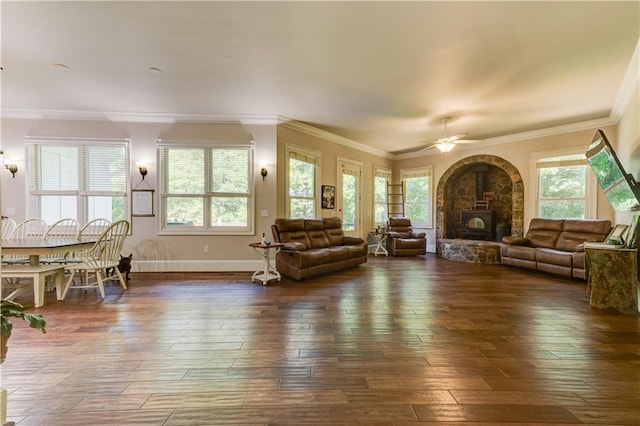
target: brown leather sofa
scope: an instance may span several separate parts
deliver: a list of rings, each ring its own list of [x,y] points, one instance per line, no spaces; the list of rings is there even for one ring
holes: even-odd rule
[[[340,218],[309,219],[277,219],[271,227],[274,241],[284,243],[281,251],[276,254],[276,269],[283,275],[298,280],[358,266],[360,264],[367,262],[368,245],[362,238],[345,236]]]
[[[610,220],[550,219],[534,218],[531,222],[526,237],[504,237],[501,246],[501,255],[502,263],[507,265],[531,269],[573,278],[587,280],[587,270],[583,242],[603,242],[611,230],[612,225]]]
[[[409,218],[401,217],[390,217],[387,222],[388,228],[388,238],[387,249],[392,256],[413,256],[426,254],[426,233],[422,232],[414,232]]]

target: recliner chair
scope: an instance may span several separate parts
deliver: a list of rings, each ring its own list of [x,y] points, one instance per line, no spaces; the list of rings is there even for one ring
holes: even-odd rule
[[[426,233],[422,232],[414,232],[409,218],[401,217],[390,217],[387,222],[388,240],[387,246],[389,253],[393,256],[413,256],[426,254]]]

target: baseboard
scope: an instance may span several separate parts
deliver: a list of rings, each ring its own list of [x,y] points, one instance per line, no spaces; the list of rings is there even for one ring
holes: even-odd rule
[[[247,271],[251,272],[261,270],[265,267],[261,260],[252,261],[246,260],[241,261],[237,260],[221,260],[217,261],[197,260],[174,260],[160,261],[156,260],[150,261],[144,260],[132,261],[132,272],[238,272]]]

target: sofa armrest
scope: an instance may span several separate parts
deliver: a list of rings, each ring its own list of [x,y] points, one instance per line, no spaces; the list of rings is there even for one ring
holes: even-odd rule
[[[580,243],[575,247],[574,252],[584,252],[584,243]]]
[[[509,245],[514,245],[525,246],[529,245],[529,239],[525,237],[516,237],[506,236],[508,237],[503,237],[502,242]]]
[[[411,238],[418,239],[422,238],[426,238],[426,233],[424,232],[412,232],[411,234]]]
[[[365,243],[364,239],[363,239],[359,237],[348,236],[344,236],[343,239],[343,244],[346,245],[356,245]]]
[[[286,242],[282,248],[282,250],[297,251],[306,251],[306,247],[303,243],[297,242]]]

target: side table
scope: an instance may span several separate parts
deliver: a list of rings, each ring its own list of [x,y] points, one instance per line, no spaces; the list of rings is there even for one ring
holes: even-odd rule
[[[604,244],[584,243],[587,263],[589,270],[587,289],[590,293],[590,306],[601,309],[608,308],[613,308],[624,314],[631,315],[638,315],[639,300],[640,296],[638,292],[637,249],[613,248]]]
[[[263,244],[261,243],[250,243],[249,246],[262,258],[264,263],[263,270],[255,272],[252,276],[252,281],[258,280],[262,282],[263,285],[267,285],[268,281],[275,279],[280,282],[281,278],[281,275],[271,263],[270,258],[270,254],[272,250],[274,255],[280,251],[284,244],[280,243]]]
[[[375,230],[370,232],[370,234],[376,241],[376,248],[371,252],[376,256],[379,254],[383,254],[388,257],[388,252],[384,246],[384,242],[385,242],[389,234],[386,232],[377,232]]]

